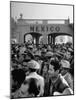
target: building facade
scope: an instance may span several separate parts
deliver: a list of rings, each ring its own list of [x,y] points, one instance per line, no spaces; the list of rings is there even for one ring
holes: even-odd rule
[[[35,39],[35,43],[37,44],[41,43],[39,42],[41,37],[43,37],[43,43],[46,44],[50,44],[48,43],[55,44],[55,39],[57,36],[66,35],[73,37],[75,36],[73,36],[74,34],[73,23],[71,24],[69,19],[65,20],[66,19],[45,19],[47,20],[43,19],[23,19],[21,15],[19,19],[17,19],[16,23],[16,27],[13,33],[11,30],[11,34],[14,34],[10,36],[12,37],[10,38],[15,38],[18,42],[19,43],[24,43],[26,41],[26,37],[29,33],[31,35],[33,39],[32,38],[33,42]],[[59,23],[62,21],[64,23]]]

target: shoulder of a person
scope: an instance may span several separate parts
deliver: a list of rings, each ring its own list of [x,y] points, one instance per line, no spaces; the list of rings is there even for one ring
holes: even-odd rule
[[[44,78],[38,74],[37,74],[39,78],[40,79],[44,80]]]
[[[34,77],[30,75],[28,75],[27,77],[26,75],[26,80]]]
[[[33,78],[37,78],[37,79],[41,77],[36,73],[31,73],[33,74],[28,74],[30,75],[26,76],[26,79]]]
[[[61,78],[62,83],[66,84],[68,87],[68,84],[64,77],[60,74],[59,73],[60,80]]]
[[[64,77],[68,79],[69,80],[73,79],[72,78],[70,73],[67,73]]]
[[[73,92],[71,88],[66,88],[63,92],[63,94],[73,94]]]

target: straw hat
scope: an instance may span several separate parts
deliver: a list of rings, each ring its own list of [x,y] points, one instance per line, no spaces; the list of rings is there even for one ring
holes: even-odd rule
[[[28,45],[28,48],[33,49],[33,45]]]
[[[63,68],[66,68],[70,69],[70,65],[69,61],[65,60],[61,60],[61,64]]]
[[[38,62],[34,60],[30,60],[32,61],[28,62],[28,67],[32,69],[40,69],[40,66]]]
[[[53,52],[49,51],[48,51],[45,56],[47,57],[51,57],[55,54]]]

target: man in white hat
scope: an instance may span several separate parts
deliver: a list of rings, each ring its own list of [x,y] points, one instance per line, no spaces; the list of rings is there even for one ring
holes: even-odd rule
[[[67,82],[71,89],[73,90],[73,80],[71,74],[69,72],[70,68],[70,64],[69,61],[65,60],[61,60],[61,65],[62,69],[61,67],[61,73],[64,78]]]
[[[38,96],[43,96],[44,90],[44,78],[42,76],[38,75],[36,71],[40,69],[40,66],[38,62],[34,60],[30,60],[32,61],[28,62],[29,71],[29,75],[27,77],[26,75],[26,80],[31,79],[29,78],[33,78],[37,79],[37,85],[39,88],[39,92]]]

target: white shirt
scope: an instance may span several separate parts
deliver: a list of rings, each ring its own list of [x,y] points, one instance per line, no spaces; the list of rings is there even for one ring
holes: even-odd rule
[[[71,75],[67,72],[63,77],[64,77],[64,78],[67,82],[71,89],[73,90],[73,80]]]
[[[54,92],[53,96],[54,95],[68,95],[73,94],[73,92],[71,88],[69,86],[67,82],[61,74],[59,74],[60,78],[64,84],[66,84],[69,88],[66,89],[62,92],[64,93]]]
[[[26,80],[32,78],[34,78],[38,80],[37,83],[37,84],[40,88],[40,91],[38,96],[43,96],[44,90],[44,78],[36,73],[37,72],[34,72],[30,73],[27,77],[26,75]]]

